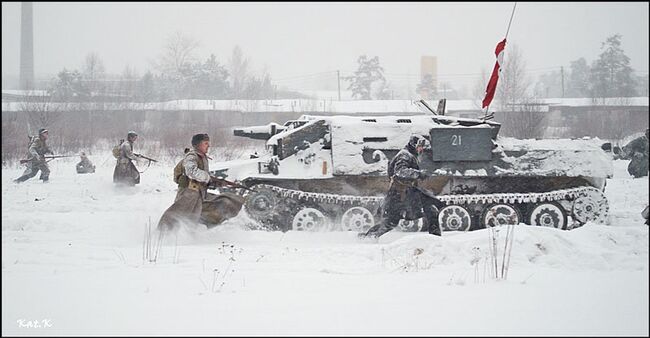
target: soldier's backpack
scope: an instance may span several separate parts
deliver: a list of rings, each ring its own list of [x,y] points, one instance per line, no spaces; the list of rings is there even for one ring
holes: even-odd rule
[[[175,183],[180,184],[181,179],[184,175],[183,160],[180,160],[176,165],[174,168],[174,170],[173,179]]]
[[[189,180],[185,173],[183,165],[183,161],[186,155],[190,152],[190,148],[185,148],[184,151],[184,157],[178,162],[174,168],[174,170],[173,179],[175,183],[179,184],[180,187],[187,187],[189,183]]]
[[[33,136],[29,136],[28,134],[29,143],[28,141],[28,147],[27,147],[28,149],[35,143],[38,138],[38,136],[37,135]]]
[[[115,158],[118,159],[120,154],[120,147],[121,145],[124,141],[124,139],[120,139],[117,145],[115,145],[112,149],[112,153]]]

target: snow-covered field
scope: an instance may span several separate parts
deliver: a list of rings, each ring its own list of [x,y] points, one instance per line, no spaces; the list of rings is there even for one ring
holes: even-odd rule
[[[444,233],[442,239],[422,233],[392,232],[382,237],[378,243],[357,241],[355,233],[341,232],[312,233],[292,232],[283,233],[245,230],[246,218],[242,215],[213,230],[187,229],[174,238],[166,238],[155,263],[143,262],[144,231],[149,219],[154,227],[160,216],[173,200],[176,188],[171,179],[172,165],[152,165],[142,176],[142,183],[136,187],[117,189],[112,182],[113,161],[108,154],[91,158],[98,166],[97,174],[77,175],[74,170],[75,158],[52,161],[51,183],[43,184],[35,178],[17,186],[10,181],[21,174],[22,168],[2,169],[2,335],[422,335],[649,335],[648,229],[639,214],[648,202],[648,178],[632,179],[626,172],[627,161],[615,161],[615,177],[607,183],[606,194],[610,202],[611,226],[589,224],[571,231],[517,225],[508,279],[497,281],[486,277],[487,229],[466,233]],[[471,266],[477,247],[480,260]]]

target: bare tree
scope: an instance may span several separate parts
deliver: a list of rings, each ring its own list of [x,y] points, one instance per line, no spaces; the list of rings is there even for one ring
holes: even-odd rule
[[[28,116],[28,128],[31,133],[33,133],[40,128],[53,128],[60,122],[62,114],[61,111],[61,106],[66,104],[59,102],[52,102],[52,98],[49,94],[42,92],[29,92],[25,101],[21,102],[19,110]]]
[[[486,69],[482,67],[481,74],[474,86],[472,92],[473,104],[476,109],[482,109],[482,102],[485,96],[487,84],[488,84],[488,77]]]
[[[530,92],[532,81],[530,77],[526,75],[526,65],[519,47],[514,43],[506,52],[503,68],[499,78],[496,95],[499,109],[505,115],[510,115],[500,121],[503,125],[503,134],[519,138],[539,138],[543,136],[547,126],[547,119],[546,114],[542,109],[544,105],[539,102]]]
[[[138,81],[139,77],[138,73],[135,68],[128,65],[126,65],[121,75],[119,83],[120,83],[120,94],[124,95],[127,101],[132,101],[135,96],[136,86],[136,82]]]
[[[181,74],[184,67],[186,67],[196,61],[196,50],[200,44],[197,40],[181,32],[177,32],[167,38],[166,42],[163,48],[163,52],[155,65],[157,69],[163,73],[175,75]]]
[[[250,77],[249,72],[249,59],[244,56],[242,50],[239,46],[235,46],[233,50],[232,55],[229,61],[229,67],[231,86],[233,98],[240,98],[244,91],[246,87]]]
[[[528,99],[525,103],[521,103],[513,106],[511,110],[503,113],[508,116],[501,121],[502,125],[503,135],[522,139],[533,138],[539,138],[543,137],[548,124],[547,115],[542,109],[543,105],[536,100],[532,99]]]
[[[501,110],[510,110],[510,106],[521,104],[530,101],[529,89],[532,83],[530,77],[526,75],[526,65],[521,52],[519,48],[516,44],[512,44],[506,51],[503,69],[498,80],[496,97],[498,101]]]
[[[86,86],[88,89],[91,96],[97,95],[101,90],[103,86],[101,81],[105,79],[105,68],[103,62],[99,56],[99,54],[95,52],[90,52],[92,53],[87,54],[84,63],[82,73],[83,78],[86,82]]]

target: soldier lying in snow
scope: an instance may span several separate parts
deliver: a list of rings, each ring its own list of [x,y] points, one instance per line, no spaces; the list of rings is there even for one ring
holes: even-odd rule
[[[631,141],[623,147],[622,151],[626,158],[629,158],[631,161],[628,166],[628,173],[636,178],[639,178],[648,175],[649,167],[649,130],[646,128],[645,134]]]
[[[207,192],[208,188],[221,187],[224,183],[215,177],[210,176],[207,155],[209,147],[209,136],[205,134],[193,135],[192,142],[193,149],[186,153],[182,163],[182,170],[181,175],[176,176],[176,169],[174,178],[178,185],[178,191],[174,202],[163,214],[158,224],[158,229],[162,231],[176,229],[184,223],[190,224],[203,223],[209,228],[213,227],[232,217],[236,216],[240,211],[244,201],[242,197],[231,193],[224,193],[217,195]]]
[[[77,173],[81,174],[88,173],[94,173],[95,171],[95,167],[85,154],[85,152],[82,152],[80,156],[81,161],[76,165],[76,169]]]

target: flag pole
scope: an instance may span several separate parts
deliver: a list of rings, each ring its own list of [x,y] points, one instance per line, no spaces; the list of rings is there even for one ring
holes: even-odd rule
[[[504,39],[505,40],[507,40],[507,37],[511,26],[512,20],[513,19],[517,3],[518,2],[515,2],[513,8],[507,29]],[[491,106],[491,101],[486,108],[484,118],[487,117],[489,109],[490,104]]]
[[[505,39],[507,39],[507,38],[514,14],[516,8],[517,2],[515,2],[513,8],[507,30],[505,35]]]

